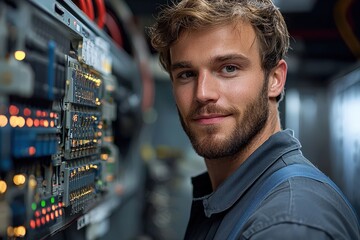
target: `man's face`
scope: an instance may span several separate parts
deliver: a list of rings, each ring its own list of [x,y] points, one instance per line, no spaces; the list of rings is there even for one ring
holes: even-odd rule
[[[267,83],[261,66],[259,48],[254,31],[249,24],[244,23],[239,25],[220,26],[205,30],[192,31],[182,34],[179,40],[170,48],[171,66],[171,73],[173,84],[173,90],[182,126],[189,137],[196,152],[207,159],[213,159],[232,156],[244,148],[259,132],[265,126],[269,113],[267,87]]]

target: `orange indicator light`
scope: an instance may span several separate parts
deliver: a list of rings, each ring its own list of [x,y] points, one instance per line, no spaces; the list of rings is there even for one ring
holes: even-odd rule
[[[8,123],[8,118],[4,115],[0,115],[0,127],[5,127]]]
[[[27,117],[26,122],[27,127],[32,127],[34,123],[35,122],[31,119],[33,118],[28,118]]]

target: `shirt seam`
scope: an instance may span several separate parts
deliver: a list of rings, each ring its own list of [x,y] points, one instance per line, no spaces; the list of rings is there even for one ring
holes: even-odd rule
[[[242,236],[244,240],[245,239],[250,240],[255,235],[260,233],[269,228],[273,227],[277,225],[286,224],[295,224],[316,230],[322,232],[327,235],[330,239],[335,240],[329,232],[322,228],[321,227],[308,224],[304,223],[301,219],[290,219],[292,220],[287,219],[285,219],[289,217],[286,217],[282,220],[278,220],[279,217],[276,218],[271,220],[265,223],[264,222],[257,224],[249,229],[243,232]],[[255,231],[254,228],[258,228]],[[262,225],[264,226],[259,226]]]

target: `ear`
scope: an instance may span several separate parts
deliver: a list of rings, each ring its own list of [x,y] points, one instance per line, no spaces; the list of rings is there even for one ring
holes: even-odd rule
[[[284,59],[280,60],[276,67],[270,72],[269,76],[268,97],[271,98],[275,98],[281,95],[281,94],[284,89],[285,84],[286,80],[287,70],[287,64]]]

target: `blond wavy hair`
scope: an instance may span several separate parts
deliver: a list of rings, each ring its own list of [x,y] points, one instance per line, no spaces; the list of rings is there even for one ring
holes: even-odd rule
[[[258,42],[259,42],[262,67],[266,75],[276,66],[279,61],[285,57],[289,47],[289,35],[286,24],[282,15],[277,7],[273,4],[271,0],[183,0],[178,3],[163,7],[156,19],[155,24],[149,28],[149,33],[152,45],[159,54],[160,63],[169,74],[171,69],[170,48],[178,39],[183,32],[234,23],[241,21],[247,22],[251,24],[255,31]]]

